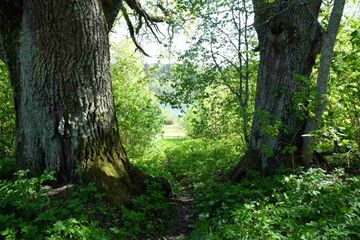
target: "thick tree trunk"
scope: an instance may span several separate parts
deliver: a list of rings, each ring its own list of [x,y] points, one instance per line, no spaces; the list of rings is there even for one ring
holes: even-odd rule
[[[259,0],[254,0],[255,25],[259,40],[260,54],[260,63],[258,71],[257,90],[255,104],[255,110],[250,143],[244,159],[237,165],[232,174],[233,180],[238,180],[245,176],[247,168],[254,168],[266,175],[271,175],[281,163],[291,167],[295,164],[302,144],[302,137],[306,121],[306,111],[300,112],[297,106],[306,105],[306,89],[308,89],[308,80],[321,46],[322,32],[317,19],[319,12],[321,0],[302,1],[298,0],[292,1],[285,1],[279,0],[272,3],[265,3]]]
[[[26,0],[21,7],[22,17],[18,29],[10,28],[15,33],[19,30],[15,36],[16,50],[12,51],[8,42],[3,40],[11,34],[2,32],[2,42],[7,52],[5,60],[9,68],[9,72],[13,79],[16,100],[17,124],[16,149],[18,164],[20,168],[29,168],[34,176],[46,170],[55,172],[59,180],[66,182],[74,180],[77,168],[89,179],[95,181],[99,187],[106,191],[107,195],[115,202],[120,203],[128,202],[132,193],[138,192],[143,186],[143,175],[130,166],[120,140],[114,108],[113,97],[111,87],[108,29],[108,23],[100,0],[75,1],[65,0],[60,1],[56,0],[41,1],[37,0]]]

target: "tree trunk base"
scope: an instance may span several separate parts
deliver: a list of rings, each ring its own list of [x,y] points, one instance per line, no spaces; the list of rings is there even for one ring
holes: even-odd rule
[[[103,166],[91,168],[87,170],[84,174],[84,178],[95,183],[99,190],[105,193],[105,197],[108,201],[117,206],[121,206],[125,205],[130,206],[131,204],[131,198],[142,194],[146,194],[149,185],[153,183],[159,184],[161,189],[166,197],[172,197],[172,188],[168,180],[162,177],[155,177],[148,175],[134,166],[130,165],[128,171],[116,171],[110,166],[103,165]]]
[[[278,168],[282,166],[287,169],[293,169],[297,166],[304,166],[304,163],[300,153],[295,153],[291,155],[284,155],[277,157],[267,158],[265,165],[265,167],[261,160],[261,155],[259,151],[253,150],[248,150],[244,157],[240,160],[231,173],[230,178],[233,182],[238,182],[245,178],[249,178],[249,172],[256,171],[260,173],[264,176],[273,176]],[[323,158],[317,158],[312,161],[316,166],[323,166],[326,160]]]
[[[245,178],[249,176],[249,171],[259,171],[260,173],[261,169],[258,167],[261,166],[260,159],[261,158],[259,154],[255,154],[257,152],[248,150],[247,152],[237,164],[234,168],[230,175],[230,179],[234,182],[238,182]]]

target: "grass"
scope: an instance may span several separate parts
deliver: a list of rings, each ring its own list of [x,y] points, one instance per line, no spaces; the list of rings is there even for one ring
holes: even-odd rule
[[[173,123],[175,124],[168,125],[164,125],[163,130],[163,136],[165,139],[174,138],[182,138],[186,137],[186,133],[183,127],[178,123]]]

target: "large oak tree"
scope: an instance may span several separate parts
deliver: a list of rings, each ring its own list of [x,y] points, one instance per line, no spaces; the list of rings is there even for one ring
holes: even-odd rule
[[[328,31],[324,32],[318,20],[322,0],[295,0],[291,1],[277,0],[273,1],[253,0],[255,19],[255,27],[258,36],[260,53],[260,62],[258,72],[255,106],[255,111],[250,142],[244,158],[236,167],[232,174],[233,181],[245,177],[247,169],[252,168],[258,169],[265,175],[272,175],[281,163],[291,168],[296,164],[303,164],[308,165],[311,160],[307,155],[313,155],[309,153],[309,140],[303,136],[318,126],[313,122],[318,122],[324,107],[323,103],[316,107],[315,119],[312,119],[307,108],[310,83],[309,79],[317,56],[320,52],[325,38],[325,48],[322,53],[320,73],[318,80],[318,95],[326,94],[326,87],[322,81],[327,81],[335,39],[341,18],[345,0],[335,0],[335,6],[329,24]],[[317,97],[316,101],[322,100]]]
[[[131,166],[120,141],[111,86],[109,44],[108,36],[118,12],[122,11],[127,18],[127,8],[138,14],[149,26],[152,21],[156,22],[162,19],[148,15],[136,0],[60,0],[0,0],[0,59],[6,63],[14,93],[16,117],[16,157],[19,168],[28,168],[33,175],[37,175],[46,170],[55,172],[58,180],[64,182],[72,181],[78,176],[77,172],[81,172],[88,179],[95,181],[100,188],[104,189],[113,200],[120,203],[129,201],[131,195],[140,191],[144,186],[143,175]],[[134,37],[133,28],[130,33]]]

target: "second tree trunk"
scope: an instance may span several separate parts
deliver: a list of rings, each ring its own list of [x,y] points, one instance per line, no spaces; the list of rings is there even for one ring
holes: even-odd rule
[[[264,1],[254,0],[255,20],[255,25],[259,40],[260,54],[260,61],[257,80],[257,88],[255,104],[255,113],[250,142],[245,158],[235,168],[232,175],[233,180],[238,180],[245,176],[247,168],[254,168],[259,170],[265,175],[272,175],[281,163],[290,167],[300,160],[298,156],[302,142],[307,113],[306,109],[310,75],[314,65],[316,57],[321,48],[322,36],[321,27],[317,20],[321,2],[320,0],[314,0],[303,3],[296,1],[289,2],[277,1],[265,4]]]

